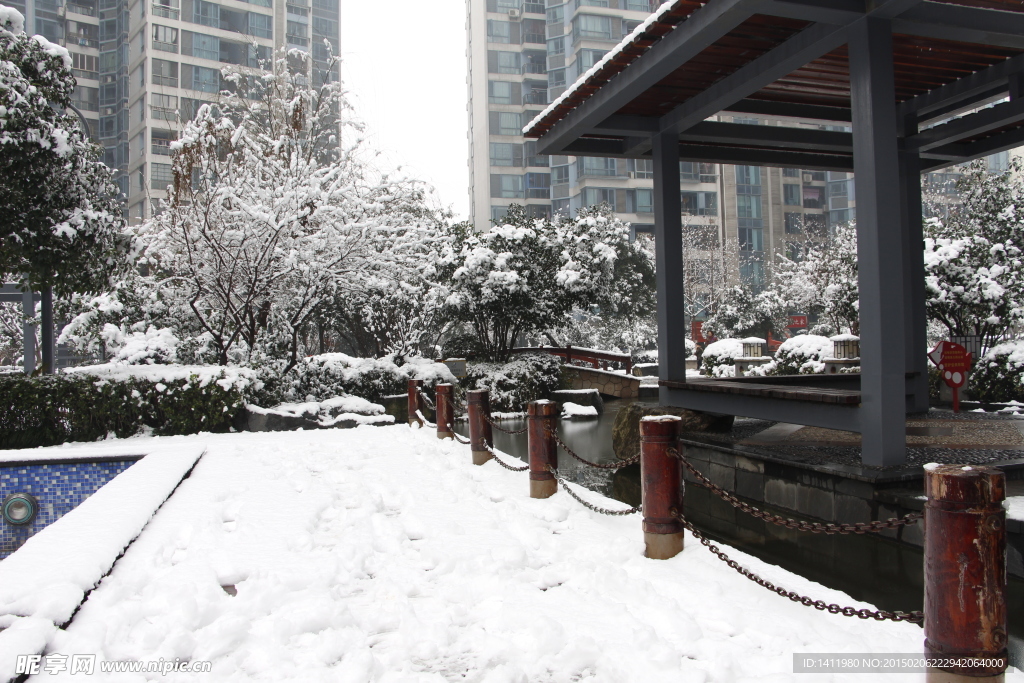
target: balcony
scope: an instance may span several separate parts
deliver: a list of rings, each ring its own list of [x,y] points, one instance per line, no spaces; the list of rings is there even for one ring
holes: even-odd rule
[[[523,104],[544,105],[548,104],[547,97],[547,93],[543,91],[534,91],[523,95]]]
[[[94,48],[99,48],[99,42],[96,38],[91,38],[79,35],[70,34],[65,37],[65,46],[74,46]]]
[[[95,8],[71,3],[66,4],[66,12],[93,17],[97,16],[97,12]]]
[[[178,20],[180,15],[180,9],[169,7],[155,3],[152,7],[152,14],[157,17],[161,17],[174,20]]]
[[[526,13],[546,14],[546,9],[544,3],[530,2],[524,2],[522,6],[522,11]]]
[[[546,39],[544,34],[530,33],[525,33],[523,36],[523,42],[526,43],[542,44],[546,44]]]
[[[170,141],[166,140],[154,140],[151,146],[151,150],[154,155],[170,156]]]
[[[72,69],[72,72],[76,79],[83,79],[98,80],[99,76],[98,71],[90,71],[79,69]]]
[[[172,121],[176,121],[176,112],[172,109],[154,106],[151,106],[151,118],[161,120]]]
[[[546,74],[547,72],[546,65],[532,62],[526,62],[521,65],[521,74]]]
[[[178,46],[176,43],[172,43],[154,40],[152,42],[152,48],[155,50],[173,53],[178,53]]]
[[[178,78],[175,76],[166,76],[155,74],[152,77],[153,84],[156,85],[172,87],[178,87]]]

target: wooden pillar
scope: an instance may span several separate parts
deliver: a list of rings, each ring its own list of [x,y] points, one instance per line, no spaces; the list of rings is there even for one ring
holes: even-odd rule
[[[657,300],[659,379],[685,382],[686,378],[685,368],[686,356],[685,339],[687,334],[685,319],[681,208],[678,131],[671,128],[653,136],[654,187],[653,193],[655,220],[656,276]]]
[[[682,523],[673,516],[673,511],[683,512],[681,461],[668,451],[678,446],[678,434],[682,419],[677,416],[649,416],[641,419],[639,427],[641,440],[641,470],[643,525],[646,557],[654,559],[669,559],[682,551],[684,534]]]
[[[891,26],[890,20],[869,17],[856,22],[850,29],[849,52],[854,153],[857,200],[858,272],[860,295],[861,403],[859,408],[862,433],[862,462],[867,465],[881,466],[898,465],[905,462],[906,325],[904,287],[904,244],[900,206],[900,187]]]
[[[453,394],[453,388],[451,384],[437,384],[435,387],[435,408],[436,434],[439,439],[453,439],[454,435],[451,427],[454,417],[453,404],[452,400]]]
[[[422,380],[409,379],[407,384],[408,390],[407,407],[408,405],[408,422],[410,425],[417,424],[421,424],[417,414],[419,407],[419,392],[423,384]]]
[[[926,513],[925,538],[925,651],[933,655],[952,655],[997,661],[995,667],[982,665],[951,667],[929,673],[928,682],[973,680],[979,677],[999,676],[1007,667],[1007,644],[1006,513],[1002,505],[1005,495],[1005,476],[999,469],[979,466],[934,465],[925,470]]]
[[[24,357],[23,362],[25,374],[32,374],[35,370],[36,345],[35,330],[35,324],[23,323],[23,351]],[[32,291],[26,291],[22,293],[22,299],[23,315],[26,320],[34,319],[35,315],[35,303]]]
[[[528,402],[527,427],[529,460],[530,494],[531,498],[548,498],[557,491],[557,482],[548,467],[557,468],[557,445],[554,439],[556,431],[557,403],[547,400]]]
[[[490,423],[489,390],[484,389],[467,391],[467,404],[472,460],[474,465],[482,465],[492,458],[489,448],[493,448],[493,437],[492,428]]]
[[[55,347],[55,334],[53,314],[53,292],[51,287],[47,287],[42,290],[41,297],[41,330],[40,337],[43,374],[53,374],[56,370]]]

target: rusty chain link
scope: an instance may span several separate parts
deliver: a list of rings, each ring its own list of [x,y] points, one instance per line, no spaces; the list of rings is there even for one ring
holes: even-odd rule
[[[834,603],[828,603],[805,596],[776,585],[740,565],[709,540],[676,510],[672,510],[672,516],[684,524],[687,530],[715,555],[729,566],[745,577],[767,589],[802,605],[813,607],[818,610],[850,617],[865,619],[904,621],[920,624],[924,619],[924,613],[920,611],[909,612],[861,609],[848,606],[844,607]]]
[[[430,422],[426,419],[421,410],[417,409],[415,413],[418,419],[420,420],[421,424],[436,429],[436,424]]]
[[[630,459],[611,464],[600,464],[591,462],[583,458],[577,454],[571,449],[555,434],[554,439],[558,445],[572,457],[578,461],[588,466],[599,469],[612,470],[618,469],[635,463],[639,461],[640,457],[639,453]]]
[[[417,387],[417,394],[420,399],[431,409],[436,409],[435,403],[422,391],[422,388]]]
[[[528,429],[528,427],[524,427],[523,429],[519,430],[507,430],[499,426],[498,425],[489,414],[484,416],[487,422],[495,429],[503,433],[510,435],[516,435],[525,433]]]
[[[702,485],[736,508],[758,519],[787,528],[814,533],[837,534],[863,534],[869,532],[879,532],[886,529],[894,529],[900,526],[915,524],[924,516],[919,513],[912,513],[900,518],[893,518],[883,521],[874,521],[866,523],[840,524],[800,521],[766,512],[744,502],[721,487],[713,483],[690,463],[688,459],[677,449],[671,447],[668,452],[681,461],[684,465]]]
[[[529,465],[521,467],[517,467],[509,465],[502,461],[491,447],[485,444],[485,449],[499,465],[513,472],[523,472],[529,470]]]
[[[571,490],[564,479],[558,476],[555,468],[549,465],[547,470],[551,472],[564,491],[577,501],[589,509],[598,513],[613,516],[622,516],[632,514],[641,510],[641,506],[635,506],[631,508],[622,510],[613,510],[596,506],[584,500]]]

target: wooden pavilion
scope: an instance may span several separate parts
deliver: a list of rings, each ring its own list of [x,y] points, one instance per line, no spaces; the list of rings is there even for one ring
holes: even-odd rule
[[[670,0],[525,128],[526,137],[539,138],[538,153],[608,157],[653,158],[661,398],[662,404],[861,432],[863,464],[888,466],[905,463],[905,415],[928,408],[920,173],[1024,145],[1024,3],[1020,0],[708,0]],[[682,230],[679,160],[856,172],[862,371],[859,378],[847,376],[841,384],[801,377],[754,381],[687,380],[685,373]],[[707,121],[721,111],[846,123],[852,132]]]

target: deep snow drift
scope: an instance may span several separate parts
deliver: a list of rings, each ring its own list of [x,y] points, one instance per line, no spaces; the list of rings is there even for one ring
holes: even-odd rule
[[[546,681],[652,682],[869,680],[862,675],[793,675],[793,652],[920,653],[924,635],[917,625],[865,621],[819,612],[775,595],[739,576],[688,536],[685,552],[668,562],[644,559],[639,515],[614,518],[595,515],[561,492],[546,500],[529,499],[527,474],[506,471],[493,462],[474,468],[468,446],[438,441],[430,431],[394,426],[344,430],[134,439],[137,445],[203,444],[207,454],[83,607],[67,631],[54,638],[51,653],[96,653],[105,660],[212,659],[213,674],[173,674],[157,680],[391,682],[403,681],[511,683]],[[862,603],[726,547],[736,560],[774,582],[817,598],[860,607]],[[871,681],[923,681],[923,674],[869,675]],[[580,490],[589,501],[620,509],[623,504]],[[145,680],[125,674],[111,680]]]

